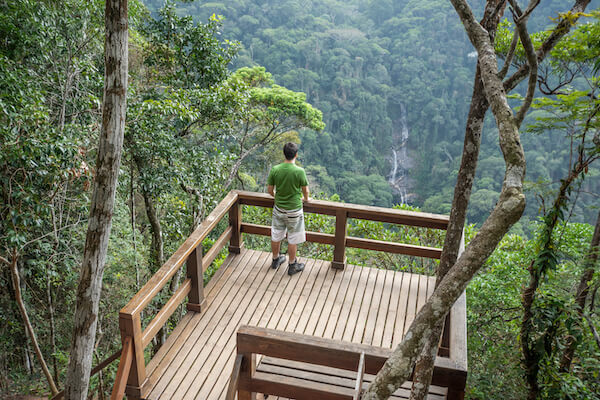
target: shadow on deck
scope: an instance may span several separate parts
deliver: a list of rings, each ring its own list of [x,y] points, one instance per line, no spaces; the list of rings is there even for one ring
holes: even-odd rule
[[[346,237],[347,217],[407,225],[446,229],[447,216],[321,201],[305,203],[305,211],[336,216],[336,235],[307,232],[307,240],[334,245],[334,262],[306,258],[306,271],[290,277],[286,272],[287,262],[277,270],[270,269],[270,253],[243,249],[242,234],[270,235],[269,227],[242,223],[242,204],[272,207],[273,199],[264,194],[234,191],[229,193],[214,211],[121,311],[120,316],[123,349],[112,398],[122,398],[124,392],[131,398],[156,399],[230,399],[239,388],[239,400],[254,397],[256,392],[305,399],[359,399],[361,387],[365,387],[393,349],[401,340],[419,310],[434,290],[435,278],[411,273],[345,265],[345,246],[439,259],[440,249]],[[430,390],[429,399],[462,398],[466,380],[466,300],[463,292],[447,319],[434,374],[434,385]],[[143,331],[140,313],[186,262],[187,279]],[[188,311],[156,355],[146,365],[143,351],[171,315],[186,298]],[[229,215],[229,225],[206,254],[201,254],[201,243],[225,215]],[[229,242],[229,256],[207,285],[203,287],[202,273]],[[408,382],[391,398],[408,398],[410,383]],[[237,385],[238,376],[243,387]]]

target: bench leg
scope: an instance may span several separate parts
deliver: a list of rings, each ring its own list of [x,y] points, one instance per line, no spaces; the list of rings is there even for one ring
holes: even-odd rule
[[[237,399],[240,400],[256,400],[257,398],[256,394],[255,392],[251,392],[239,390]]]
[[[256,371],[256,354],[248,353],[250,354],[243,354],[242,362],[241,366],[240,375],[241,378],[245,378],[249,380],[253,377]],[[239,389],[237,399],[240,400],[256,400],[257,398],[256,394],[257,393]]]

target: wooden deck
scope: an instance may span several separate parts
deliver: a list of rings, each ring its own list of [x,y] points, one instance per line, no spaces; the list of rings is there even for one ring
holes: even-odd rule
[[[266,194],[231,190],[226,196],[118,314],[123,348],[94,369],[98,370],[120,358],[111,399],[121,399],[125,393],[131,399],[217,399],[234,399],[236,391],[243,400],[253,399],[253,392],[271,393],[292,398],[342,400],[359,399],[361,389],[382,366],[407,331],[417,312],[434,292],[434,278],[406,273],[347,265],[345,251],[347,247],[429,258],[440,258],[441,248],[347,236],[348,219],[357,219],[424,228],[445,230],[448,224],[448,216],[317,200],[304,203],[304,212],[333,216],[335,233],[307,232],[307,241],[333,246],[333,261],[306,259],[306,271],[291,277],[287,276],[286,263],[276,271],[270,269],[270,253],[244,249],[244,235],[270,235],[270,227],[244,222],[242,209],[248,206],[273,208],[274,199]],[[434,370],[430,399],[462,400],[467,374],[466,343],[466,301],[464,292],[456,301],[447,318]],[[153,359],[146,363],[145,349],[186,298],[188,312]],[[142,313],[152,301],[183,268],[187,277],[146,326],[142,329]],[[227,260],[204,288],[202,276],[224,248],[228,250]],[[207,251],[203,242],[226,217],[228,225]],[[358,374],[353,388],[347,371],[354,371]],[[399,389],[393,398],[406,398],[407,390]],[[229,378],[233,377],[231,387],[227,389]]]
[[[147,380],[144,384],[147,399],[224,399],[235,356],[237,328],[243,324],[393,349],[402,338],[419,309],[433,291],[435,278],[420,275],[347,265],[343,271],[332,268],[329,261],[307,259],[305,271],[291,277],[287,275],[287,262],[277,270],[270,269],[271,253],[243,249],[240,254],[230,256],[222,268],[222,275],[211,282],[206,293],[206,304],[200,313],[189,311],[170,336],[166,344],[146,366]],[[259,369],[301,371],[296,362],[281,366],[271,359],[265,358]],[[430,399],[445,398],[445,388],[431,387]],[[344,380],[344,374],[341,370],[335,379]],[[399,391],[400,398],[406,397]],[[365,382],[371,380],[366,375]]]

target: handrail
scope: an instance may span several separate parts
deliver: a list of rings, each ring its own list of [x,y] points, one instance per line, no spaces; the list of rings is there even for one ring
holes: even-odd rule
[[[390,253],[438,259],[441,257],[442,249],[433,247],[414,245],[401,243],[389,242],[372,239],[353,237],[345,237],[345,247],[356,248],[370,250],[381,251]],[[244,233],[266,236],[271,236],[271,227],[269,226],[247,223],[241,223],[241,232]],[[335,235],[317,232],[306,231],[306,241],[331,245],[335,245]]]
[[[321,200],[311,200],[303,203],[304,212],[321,214],[335,216],[337,211],[342,210],[347,212],[347,217],[352,218],[420,227],[432,228],[446,230],[448,225],[449,216],[436,214],[387,208]],[[274,198],[266,193],[259,193],[244,191],[237,191],[239,199],[241,204],[258,206],[272,208],[274,204]]]
[[[123,341],[123,349],[122,356],[120,360],[116,375],[115,382],[111,396],[111,400],[121,400],[123,397],[125,392],[128,375],[132,365],[133,353],[133,342],[131,337],[126,336]]]
[[[202,257],[201,243],[212,231],[217,225],[238,203],[238,197],[237,192],[233,191],[228,193],[225,197],[192,234],[185,241],[179,248],[120,311],[119,316],[121,332],[123,339],[130,337],[132,341],[133,354],[128,367],[133,369],[125,378],[132,394],[137,397],[143,397],[143,385],[146,379],[144,349],[185,298],[189,296],[188,310],[200,311],[204,300],[203,289],[203,274],[227,242],[231,240],[235,234],[230,225],[215,242],[209,251]],[[145,330],[142,331],[140,313],[166,285],[187,260],[188,277],[174,294],[170,298],[148,325]],[[191,304],[193,299],[195,304]]]
[[[122,308],[121,313],[133,315],[139,314],[162,289],[170,279],[184,263],[197,246],[202,242],[227,213],[231,207],[237,200],[237,193],[232,191],[225,197],[213,211],[187,239],[180,247],[150,279],[128,303],[125,307]]]
[[[179,288],[167,302],[151,322],[147,326],[142,335],[142,346],[145,348],[151,341],[154,336],[167,321],[173,312],[188,294],[191,290],[192,283],[190,278],[187,278]]]

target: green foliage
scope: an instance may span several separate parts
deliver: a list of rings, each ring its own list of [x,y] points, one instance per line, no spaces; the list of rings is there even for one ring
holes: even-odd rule
[[[0,17],[0,222],[0,256],[4,259],[17,258],[17,266],[23,282],[23,298],[46,360],[56,371],[59,378],[67,362],[71,333],[71,319],[59,317],[72,315],[78,272],[86,225],[89,189],[94,165],[95,149],[89,144],[96,141],[100,97],[102,92],[103,6],[100,2],[36,2],[24,0],[3,4]],[[41,376],[38,381],[37,359],[33,358],[14,299],[14,292],[6,264],[0,262],[0,354],[0,387],[11,392],[43,393],[47,390]],[[27,373],[22,357],[28,351],[33,375],[27,379],[19,379]],[[111,343],[103,342],[98,349],[101,353],[110,349]],[[132,10],[141,4],[132,0]],[[7,382],[8,377],[16,383]]]
[[[464,117],[467,113],[475,61],[473,50],[451,5],[441,0],[390,2],[358,0],[342,2],[335,0],[324,2],[288,0],[258,2],[229,0],[216,3],[186,3],[179,6],[179,12],[203,20],[214,14],[223,14],[226,29],[242,45],[234,68],[264,65],[279,85],[306,93],[306,100],[321,111],[328,130],[318,135],[309,131],[300,131],[304,167],[309,168],[323,167],[312,178],[311,183],[330,194],[337,193],[348,202],[388,206],[400,202],[400,197],[385,181],[390,171],[391,149],[400,145],[401,121],[405,117],[409,130],[408,147],[412,165],[408,175],[411,182],[410,202],[430,212],[448,212],[462,148]],[[499,193],[503,166],[497,148],[497,136],[492,120],[486,120],[478,175],[485,179],[476,182],[473,192],[479,200],[477,207],[469,211],[469,220],[480,223],[494,203],[493,193]],[[567,137],[556,137],[551,141],[535,135],[523,135],[528,163],[528,179],[532,182],[556,180],[569,157]],[[568,56],[565,49],[578,48],[582,59],[593,54],[597,25],[592,18],[557,49],[550,64],[555,65]],[[534,40],[537,46],[555,24],[547,18],[565,10],[565,2],[554,1],[541,4],[529,20],[530,31],[539,31]],[[506,23],[498,34],[498,49],[505,52],[512,37],[510,24]],[[531,220],[538,214],[534,191],[528,194],[527,218]],[[580,220],[591,219],[591,215],[583,205],[574,216]],[[157,9],[162,1],[146,0],[148,5]],[[514,65],[523,63],[519,49]],[[484,2],[479,0],[472,5],[479,11]],[[252,168],[264,161],[254,160]],[[528,223],[519,227],[526,233]],[[592,201],[582,194],[585,204]],[[376,178],[376,187],[371,183]]]
[[[153,241],[142,194],[147,191],[154,201],[163,230],[166,254],[171,253],[222,197],[224,183],[239,160],[241,164],[236,176],[243,187],[260,191],[270,165],[281,158],[281,144],[286,140],[302,141],[300,159],[309,176],[311,187],[321,198],[390,206],[398,201],[386,180],[391,149],[400,145],[402,118],[408,120],[414,201],[428,211],[448,213],[462,145],[461,141],[475,60],[463,29],[448,3],[441,0],[413,1],[278,1],[168,2],[149,0],[154,15],[139,1],[130,1],[130,74],[126,142],[100,309],[101,340],[97,352],[100,360],[120,347],[117,319],[118,311],[156,267],[148,258]],[[0,17],[0,252],[4,259],[17,249],[26,305],[47,359],[56,366],[60,383],[68,357],[72,315],[95,156],[103,85],[103,1],[4,1]],[[470,396],[486,398],[523,398],[523,384],[517,348],[519,291],[526,279],[525,268],[538,242],[514,235],[506,238],[469,289]],[[561,224],[547,242],[553,244],[545,254],[548,278],[537,304],[535,339],[546,355],[542,373],[544,397],[592,398],[598,391],[598,351],[588,329],[574,329],[570,296],[591,231],[588,225]],[[550,182],[558,182],[569,154],[567,131],[574,136],[597,101],[586,93],[598,83],[590,77],[589,84],[578,76],[562,95],[537,101],[529,121],[537,121],[524,135],[531,191],[552,193]],[[28,347],[5,265],[0,265],[0,396],[17,392],[46,394],[35,359],[31,376],[22,361]],[[597,12],[593,18],[557,46],[548,65],[558,74],[580,68],[597,75],[598,33]],[[470,219],[479,222],[494,203],[503,171],[494,130],[487,121]],[[442,246],[441,232],[350,220],[349,235],[430,246]],[[437,263],[407,257],[348,249],[348,261],[354,264],[433,274]],[[561,348],[546,332],[567,333],[577,338],[578,352],[573,374],[557,374],[555,349]],[[307,215],[307,230],[333,234],[334,223],[331,216]],[[304,244],[300,254],[321,259],[332,258],[332,246]],[[245,207],[245,220],[269,225],[270,210]],[[597,191],[598,169],[589,168],[582,190]],[[548,20],[532,15],[532,29],[540,30],[536,44],[546,35]],[[246,245],[269,250],[269,238],[246,237]],[[588,199],[572,210],[577,218],[586,218],[592,208]],[[159,295],[143,318],[145,325],[168,294]],[[205,279],[209,279],[224,261],[225,249],[208,269]],[[225,227],[221,226],[202,245],[205,252]],[[511,36],[509,24],[499,34],[503,48]],[[563,9],[559,1],[545,2],[543,11]],[[527,211],[530,219],[539,211],[532,200]],[[115,364],[105,376],[105,386],[110,383]],[[597,119],[590,119],[588,129],[598,129]],[[518,49],[515,65],[523,60]],[[56,340],[51,338],[52,321]],[[524,221],[522,231],[531,229]],[[51,320],[49,302],[54,306]]]
[[[222,21],[220,17],[211,16],[206,24],[198,24],[194,22],[191,16],[178,17],[174,1],[167,0],[159,11],[158,18],[149,20],[142,30],[148,41],[144,63],[149,69],[148,73],[168,86],[186,88],[196,87],[207,88],[223,80],[227,77],[226,65],[230,62],[237,52],[238,44],[225,39],[222,43],[218,38],[221,33]]]
[[[467,288],[468,308],[468,331],[469,359],[468,398],[502,399],[526,397],[524,373],[520,360],[522,356],[517,342],[519,338],[522,312],[520,298],[520,290],[529,280],[527,268],[537,251],[544,229],[542,223],[536,223],[538,235],[530,241],[517,235],[507,235],[488,260],[483,270],[475,277]],[[589,330],[578,332],[574,329],[572,309],[573,305],[573,287],[577,285],[581,272],[581,261],[588,249],[593,227],[586,224],[560,223],[552,235],[558,257],[554,271],[548,272],[551,276],[539,293],[540,297],[535,318],[534,339],[541,353],[545,354],[540,373],[540,382],[544,399],[566,398],[579,399],[595,399],[597,395],[597,369],[600,353]],[[575,335],[579,338],[578,352],[572,373],[558,373],[558,367],[563,346],[558,338],[562,338],[565,333]]]

